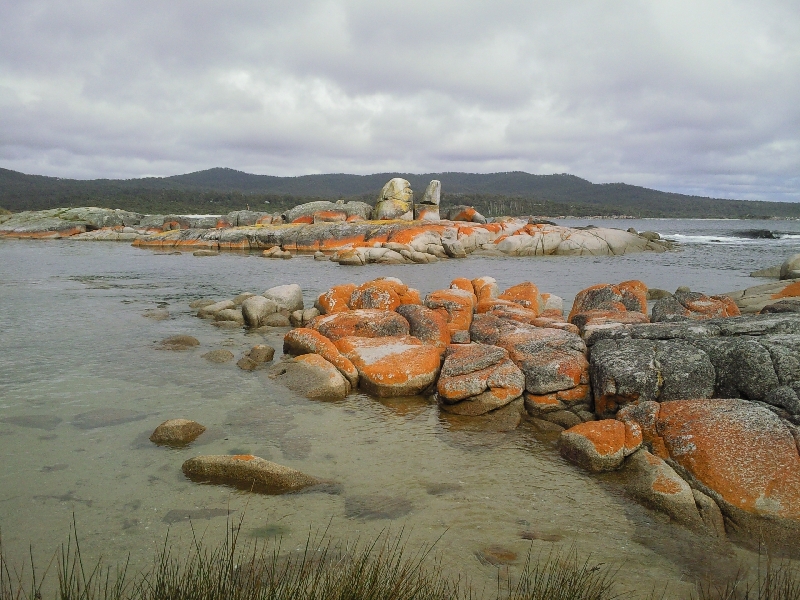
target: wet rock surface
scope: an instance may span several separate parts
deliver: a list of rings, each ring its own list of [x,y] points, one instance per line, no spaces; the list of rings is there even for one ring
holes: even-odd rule
[[[294,492],[313,486],[321,484],[321,480],[291,468],[251,455],[206,455],[192,458],[184,462],[182,468],[183,473],[191,480],[225,484],[248,490],[271,494]]]
[[[154,443],[160,445],[177,446],[179,447],[188,444],[193,441],[207,429],[204,426],[194,421],[183,419],[171,419],[162,423],[154,430],[149,439]]]

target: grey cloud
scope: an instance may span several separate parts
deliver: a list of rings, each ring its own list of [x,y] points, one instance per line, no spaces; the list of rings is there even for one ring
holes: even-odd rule
[[[440,170],[570,172],[597,182],[622,181],[676,191],[733,197],[800,200],[800,9],[793,2],[588,1],[561,3],[526,1],[473,2],[421,1],[192,2],[27,0],[6,2],[0,29],[0,165],[24,171],[74,177],[165,175],[221,165],[269,174]]]

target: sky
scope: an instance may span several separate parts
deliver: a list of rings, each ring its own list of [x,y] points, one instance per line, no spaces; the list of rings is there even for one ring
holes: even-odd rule
[[[29,173],[83,179],[174,175],[219,166],[260,174],[290,176],[316,173],[437,172],[489,172],[570,173],[597,183],[622,182],[676,192],[728,198],[800,201],[800,2],[775,0],[572,0],[565,2],[530,0],[331,0],[325,1],[209,0],[4,0],[0,5],[0,167]]]

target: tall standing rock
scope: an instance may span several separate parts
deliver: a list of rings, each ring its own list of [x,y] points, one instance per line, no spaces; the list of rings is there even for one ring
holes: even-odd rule
[[[441,192],[441,182],[438,180],[432,180],[429,184],[420,203],[415,208],[415,220],[434,221],[440,221],[439,209]]]
[[[407,220],[413,220],[413,213],[412,209],[413,199],[413,193],[410,184],[407,180],[400,178],[394,178],[385,184],[381,192],[375,207],[373,215],[375,220],[392,220],[396,219]]]

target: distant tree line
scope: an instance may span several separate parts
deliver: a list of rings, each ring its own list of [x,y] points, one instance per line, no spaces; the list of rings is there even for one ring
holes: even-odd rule
[[[383,183],[393,176],[403,176],[412,183],[416,199],[420,200],[428,181],[435,177],[442,182],[442,207],[465,204],[473,206],[485,216],[521,215],[556,216],[614,216],[696,218],[800,218],[800,203],[727,200],[669,193],[625,184],[595,184],[571,175],[535,175],[519,172],[486,174],[448,173],[419,175],[392,173],[363,176],[339,174],[284,177],[253,175],[229,169],[218,168],[180,176],[123,180],[74,180],[25,174],[0,168],[0,207],[14,212],[62,207],[93,206],[122,209],[149,214],[219,214],[246,209],[274,213],[282,212],[299,204],[316,200],[359,200],[374,204]]]

